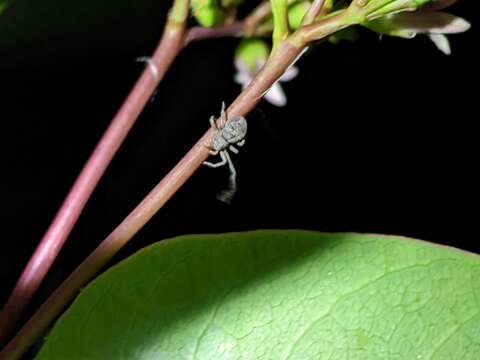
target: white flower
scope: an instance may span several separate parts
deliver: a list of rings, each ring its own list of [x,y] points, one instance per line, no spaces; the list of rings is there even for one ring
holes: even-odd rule
[[[427,35],[437,47],[441,51],[448,56],[451,52],[449,41],[446,35],[461,33],[467,31],[470,27],[470,23],[464,19],[451,14],[439,11],[457,2],[457,0],[433,0],[416,12],[407,12],[391,14],[366,23],[365,26],[381,34],[406,38],[412,38],[419,34]]]
[[[270,88],[265,94],[264,98],[273,105],[281,107],[286,105],[287,99],[285,94],[281,86],[280,82],[286,82],[292,80],[297,76],[299,71],[297,67],[291,65],[285,72]],[[257,60],[256,63],[255,69],[250,70],[249,68],[241,58],[237,58],[235,61],[235,66],[237,71],[234,77],[234,81],[242,86],[242,90],[246,88],[253,78],[263,66],[267,60]]]
[[[444,12],[432,11],[427,11],[425,10],[414,13],[408,13],[398,14],[395,20],[395,24],[401,27],[403,31],[410,32],[412,37],[416,34],[425,34],[431,39],[438,49],[447,55],[451,53],[449,41],[446,34],[455,34],[467,31],[470,27],[470,23],[462,18]]]
[[[458,17],[456,17],[451,20],[450,24],[445,25],[442,30],[441,27],[437,29],[436,28],[437,32],[431,29],[426,34],[439,50],[443,52],[444,54],[449,55],[451,54],[451,50],[449,41],[445,33],[459,33],[467,31],[470,27],[470,23],[463,19]],[[438,11],[448,7],[456,3],[459,0],[434,0],[422,7],[422,12],[426,13],[430,13]]]

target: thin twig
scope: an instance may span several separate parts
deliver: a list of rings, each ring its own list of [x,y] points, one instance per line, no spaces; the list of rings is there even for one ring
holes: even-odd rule
[[[245,24],[245,32],[246,36],[252,36],[256,31],[256,30],[260,25],[272,12],[271,3],[267,0],[256,7],[244,20]]]
[[[302,25],[308,25],[312,23],[315,19],[321,12],[324,6],[325,2],[325,0],[314,0],[304,17],[302,21]]]
[[[169,15],[165,33],[149,63],[114,118],[85,165],[64,201],[47,231],[40,242],[17,282],[14,289],[0,314],[0,346],[6,341],[15,324],[37,290],[57,256],[79,217],[92,193],[109,164],[161,80],[182,47],[188,11],[188,1],[182,0],[176,0]]]
[[[230,24],[218,27],[207,28],[199,26],[193,27],[189,30],[186,37],[185,36],[184,46],[187,46],[189,43],[200,40],[224,37],[237,37],[241,36],[244,32],[244,22],[236,21]]]
[[[273,25],[274,23],[272,38],[273,46],[274,50],[278,44],[289,36],[290,32],[289,22],[288,15],[288,4],[287,0],[270,0],[272,8],[273,21]]]
[[[210,128],[180,161],[127,217],[94,251],[52,294],[14,338],[0,353],[0,359],[14,360],[19,358],[28,348],[45,330],[75,296],[80,289],[134,236],[192,175],[209,155],[209,151],[206,145],[210,144],[215,131]],[[267,62],[254,79],[229,107],[227,111],[231,116],[244,116],[253,109],[270,87],[282,76],[284,72],[298,57],[310,39],[309,34],[313,34],[317,37],[329,35],[339,27],[334,25],[335,18],[331,17],[324,23],[320,22],[314,26],[310,25],[308,34],[301,29],[279,44]]]

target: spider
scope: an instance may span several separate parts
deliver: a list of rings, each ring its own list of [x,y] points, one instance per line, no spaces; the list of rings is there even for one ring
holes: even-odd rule
[[[211,142],[211,146],[207,146],[210,150],[210,154],[215,156],[219,154],[221,158],[221,162],[213,163],[204,161],[203,164],[212,168],[217,168],[228,164],[230,172],[229,183],[228,188],[217,195],[217,199],[226,203],[230,203],[232,200],[237,190],[236,179],[236,172],[229,154],[228,150],[238,155],[238,150],[234,145],[241,147],[245,144],[245,137],[247,130],[247,123],[244,117],[238,116],[228,119],[225,109],[225,103],[222,101],[222,109],[218,125],[215,120],[215,116],[211,116],[209,120],[211,126],[217,130]]]

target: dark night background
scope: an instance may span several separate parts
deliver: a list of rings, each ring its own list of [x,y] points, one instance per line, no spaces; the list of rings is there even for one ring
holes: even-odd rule
[[[228,169],[201,168],[117,257],[116,261],[155,241],[183,234],[224,232],[264,228],[299,228],[326,231],[351,231],[405,235],[480,253],[480,236],[477,231],[480,191],[477,171],[480,146],[477,133],[478,109],[478,48],[479,6],[476,0],[463,0],[448,10],[474,23],[469,33],[451,36],[453,55],[443,56],[424,35],[412,40],[382,38],[363,29],[358,42],[319,45],[299,62],[300,76],[283,86],[290,100],[286,108],[276,108],[263,101],[248,117],[249,131],[245,148],[233,159],[238,171],[239,192],[231,206],[217,201],[214,195],[227,185]],[[0,178],[1,218],[2,234],[0,256],[0,301],[2,305],[79,171],[144,66],[134,59],[151,53],[160,37],[170,1],[146,0],[107,0],[99,1],[19,0],[0,18],[0,96],[1,140],[0,163],[4,170]],[[148,105],[112,163],[31,306],[32,311],[65,278],[136,205],[207,129],[209,116],[219,112],[222,101],[231,102],[241,89],[232,80],[234,70],[232,56],[237,40],[225,39],[194,43],[182,52],[159,87],[155,100]]]

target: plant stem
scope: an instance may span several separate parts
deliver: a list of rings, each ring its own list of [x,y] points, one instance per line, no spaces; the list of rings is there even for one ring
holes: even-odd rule
[[[210,128],[180,161],[124,220],[94,251],[52,294],[14,338],[0,353],[0,359],[16,360],[24,353],[37,337],[41,336],[49,325],[73,299],[77,293],[152,217],[173,195],[203,163],[209,155],[209,151],[207,147],[216,131]],[[228,114],[232,116],[244,116],[253,109],[272,85],[282,76],[285,71],[297,58],[305,47],[311,33],[318,37],[321,33],[325,37],[336,31],[339,25],[335,26],[335,18],[331,17],[327,20],[316,23],[314,27],[309,26],[309,32],[305,33],[302,28],[278,45],[264,66],[249,85],[236,99],[227,110]],[[337,21],[342,23],[343,17],[339,13]]]
[[[185,29],[189,13],[190,0],[174,0],[171,8],[168,14],[168,20],[167,24],[165,28],[165,32],[174,31],[178,30]]]
[[[177,0],[171,10],[163,36],[149,63],[114,118],[94,150],[58,211],[53,221],[34,252],[16,284],[0,315],[0,346],[6,341],[17,321],[40,285],[69,235],[97,184],[109,164],[156,88],[178,53],[182,48],[189,2],[185,0]]]
[[[222,27],[212,28],[194,27],[187,32],[185,38],[182,31],[174,31],[172,25],[160,42],[154,55],[150,60],[149,64],[103,136],[68,194],[52,223],[28,263],[0,315],[0,346],[4,343],[21,314],[38,288],[66,240],[90,196],[103,173],[123,141],[158,84],[181,49],[191,42],[209,38],[215,38],[229,36],[240,36],[243,31],[244,24],[238,21]]]
[[[199,26],[191,28],[188,32],[184,42],[184,46],[185,46],[192,42],[204,39],[211,38],[218,38],[222,37],[231,36],[235,37],[240,36],[244,33],[244,23],[240,21],[235,21],[233,23],[219,27],[206,28]]]
[[[349,26],[357,24],[355,17],[350,16],[349,9],[345,9],[343,10],[339,10],[323,17],[320,22],[315,22],[309,25],[302,26],[296,33],[292,35],[294,43],[298,41],[300,43],[317,41],[322,39],[329,35],[345,28]]]
[[[275,49],[278,44],[289,36],[290,32],[288,18],[288,5],[287,0],[270,0],[271,4],[274,25],[272,38],[273,42],[273,48]]]
[[[246,17],[244,21],[245,25],[244,29],[246,37],[250,37],[255,35],[262,36],[266,35],[264,31],[257,31],[264,27],[262,24],[268,17],[272,15],[272,8],[270,0],[266,0],[261,3]],[[297,0],[287,0],[287,4],[290,5]]]
[[[209,129],[185,156],[180,161],[127,217],[94,251],[52,294],[14,338],[3,350],[0,354],[0,359],[18,359],[39,336],[44,332],[47,327],[61,312],[83,286],[123,247],[189,178],[202,164],[209,155],[209,150],[206,145],[210,143],[215,130]],[[276,56],[273,56],[251,84],[246,88],[229,108],[228,112],[233,116],[247,114],[260,100],[263,94],[283,73],[288,66],[300,53],[301,49],[286,43],[277,49]]]
[[[312,23],[315,19],[321,12],[324,6],[325,2],[325,0],[314,0],[311,5],[304,17],[302,21],[302,25],[308,25]]]
[[[0,353],[0,359],[18,359],[39,336],[44,332],[47,327],[61,312],[83,286],[130,240],[173,195],[203,163],[209,155],[209,150],[206,145],[210,144],[214,130],[209,129],[196,144],[125,219],[77,268],[52,294],[14,338]],[[256,78],[228,109],[228,113],[234,115],[245,115],[259,102],[263,94],[283,73],[288,66],[300,53],[301,49],[286,44],[278,48],[277,52]]]
[[[256,30],[261,23],[263,21],[271,14],[272,10],[270,2],[267,0],[256,7],[245,19],[245,34],[252,37]]]

